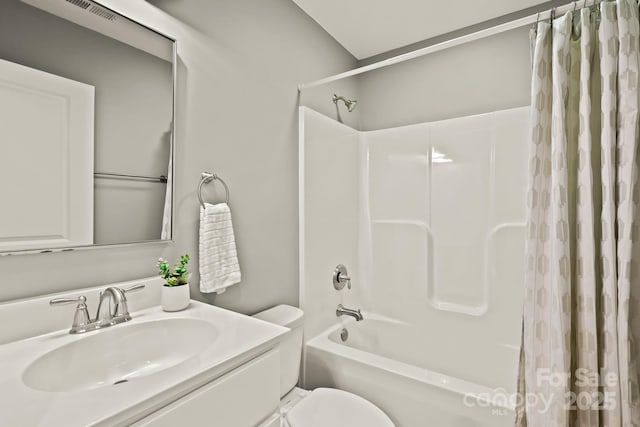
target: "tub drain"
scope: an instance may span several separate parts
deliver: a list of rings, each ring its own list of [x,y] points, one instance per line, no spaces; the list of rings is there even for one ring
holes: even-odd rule
[[[119,380],[113,383],[113,385],[116,385],[128,382],[128,380],[126,379],[123,379]]]
[[[340,335],[341,339],[343,342],[347,341],[349,334],[347,329],[345,328],[344,327],[341,331]]]

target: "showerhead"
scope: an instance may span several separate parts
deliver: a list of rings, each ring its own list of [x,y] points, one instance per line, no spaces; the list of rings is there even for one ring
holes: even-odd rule
[[[351,100],[347,99],[342,96],[339,96],[335,94],[333,96],[333,103],[337,105],[337,103],[340,99],[344,103],[348,111],[348,112],[352,112],[356,107],[357,103],[357,100]]]
[[[357,104],[357,100],[346,100],[345,103],[349,112],[351,112],[355,109]]]

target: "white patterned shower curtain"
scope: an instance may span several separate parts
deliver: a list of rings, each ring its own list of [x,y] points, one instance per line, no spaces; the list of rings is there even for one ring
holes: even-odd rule
[[[528,197],[525,297],[516,425],[533,427],[598,426],[640,426],[640,410],[634,338],[640,323],[637,299],[640,292],[640,231],[637,211],[640,198],[638,179],[639,97],[638,88],[640,68],[638,3],[631,0],[617,0],[566,14],[552,23],[539,22],[533,36],[532,111]]]

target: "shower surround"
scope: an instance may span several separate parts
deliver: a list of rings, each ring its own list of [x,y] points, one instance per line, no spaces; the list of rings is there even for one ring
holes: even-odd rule
[[[526,183],[526,137],[529,107],[388,129],[360,132],[307,108],[300,107],[300,305],[306,313],[305,387],[332,386],[354,391],[378,404],[402,427],[420,426],[426,418],[445,427],[457,425],[482,426],[513,425],[511,397],[515,390],[523,296],[525,187]],[[364,310],[365,320],[357,325],[356,345],[334,339],[347,321],[335,318],[335,308],[339,303]],[[352,278],[352,290],[334,291],[330,275],[337,264],[346,264]],[[377,319],[397,327],[366,326]],[[483,404],[477,398],[495,396],[494,405]],[[344,373],[355,369],[363,374],[352,376]],[[394,393],[406,398],[384,397]],[[367,376],[366,387],[358,379]]]

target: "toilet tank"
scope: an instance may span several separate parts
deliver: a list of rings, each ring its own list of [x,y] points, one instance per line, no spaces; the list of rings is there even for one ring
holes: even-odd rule
[[[279,305],[258,313],[253,316],[258,319],[289,328],[290,332],[285,335],[280,344],[280,391],[282,397],[295,387],[299,378],[300,366],[303,338],[303,328],[304,312],[300,309],[292,306],[284,305]]]

